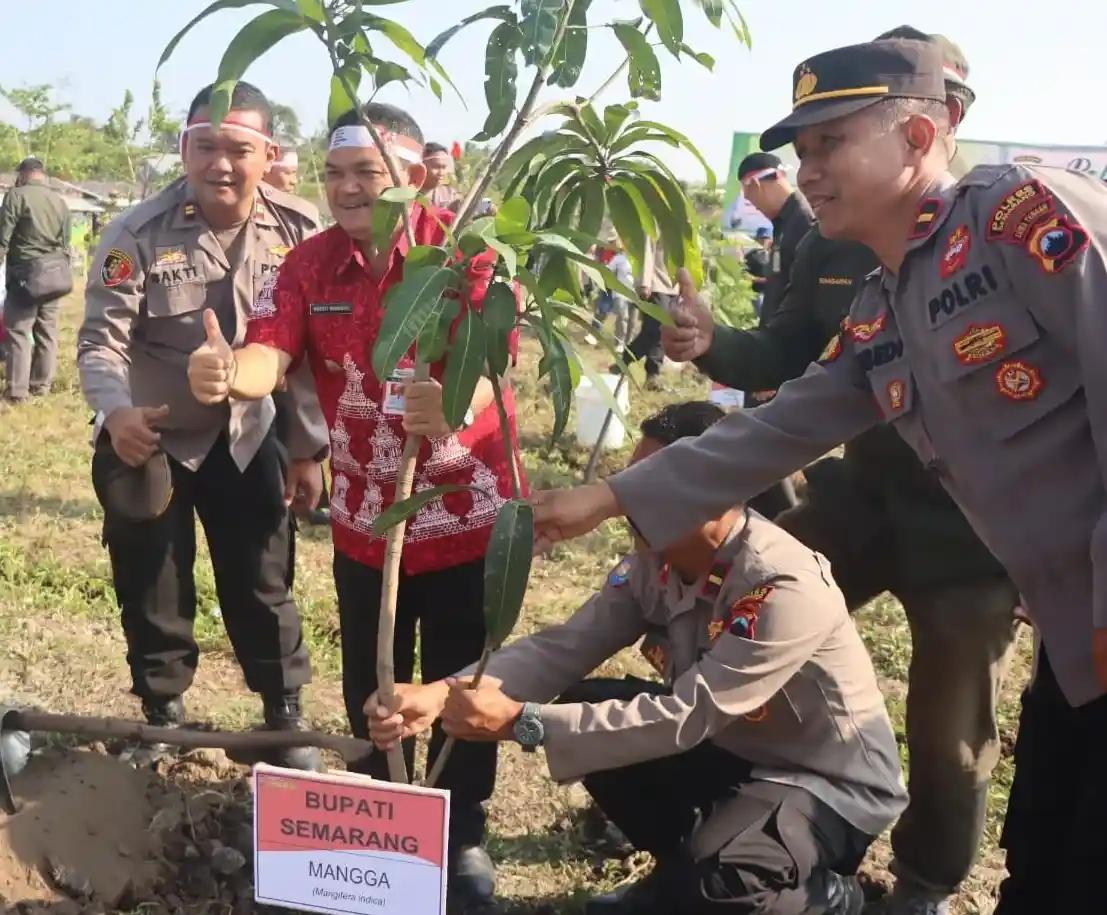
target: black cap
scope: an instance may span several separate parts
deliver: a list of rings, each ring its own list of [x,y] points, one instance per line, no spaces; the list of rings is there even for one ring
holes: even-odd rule
[[[747,155],[740,163],[737,170],[737,177],[739,181],[756,172],[761,172],[769,170],[781,170],[783,166],[782,160],[774,154],[766,152],[757,152]]]
[[[897,39],[879,41],[833,49],[808,59],[795,69],[793,80],[793,112],[761,135],[760,142],[762,150],[772,150],[793,142],[797,128],[812,126],[852,114],[885,99],[894,98],[925,99],[944,102],[946,98],[942,52],[936,43]]]
[[[17,173],[44,171],[44,163],[36,157],[27,157],[17,166]]]
[[[960,46],[944,35],[938,34],[928,34],[912,26],[904,25],[879,35],[875,40],[902,39],[931,42],[937,44],[942,51],[947,94],[954,95],[960,99],[965,109],[975,100],[975,94],[968,84],[969,64]]]
[[[173,491],[171,472],[167,456],[162,452],[155,453],[145,464],[135,467],[124,462],[116,453],[107,434],[102,433],[93,453],[92,476],[95,492],[105,512],[135,522],[152,520],[161,516],[168,508]]]

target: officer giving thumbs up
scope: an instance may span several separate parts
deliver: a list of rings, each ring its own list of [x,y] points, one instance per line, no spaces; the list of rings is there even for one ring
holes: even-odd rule
[[[682,362],[692,361],[706,354],[711,348],[715,334],[715,323],[709,306],[699,294],[687,270],[682,269],[678,276],[680,294],[679,303],[671,312],[674,324],[662,327],[662,343],[668,356],[675,361]]]
[[[188,379],[193,395],[203,404],[215,404],[223,402],[229,397],[237,365],[232,347],[225,338],[214,310],[209,308],[203,312],[203,324],[206,335],[206,341],[190,355],[188,365]]]

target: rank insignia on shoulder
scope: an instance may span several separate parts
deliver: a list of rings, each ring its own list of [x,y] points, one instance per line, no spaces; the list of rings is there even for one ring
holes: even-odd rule
[[[775,589],[772,585],[763,585],[748,592],[732,604],[729,614],[727,629],[732,635],[749,640],[755,640],[757,622],[764,603]]]
[[[1090,239],[1088,233],[1078,224],[1066,216],[1059,215],[1037,223],[1030,232],[1026,245],[1028,251],[1037,261],[1043,273],[1051,275],[1058,273],[1075,261],[1082,252],[1088,247]]]
[[[274,256],[283,258],[290,252],[291,248],[286,245],[278,245],[269,248],[269,253]]]
[[[887,319],[887,313],[882,313],[874,320],[870,322],[854,324],[850,323],[848,327],[848,331],[852,339],[856,342],[864,343],[871,342],[885,327]]]
[[[818,363],[829,363],[835,361],[840,355],[842,350],[841,333],[834,336],[818,359]]]
[[[930,235],[942,210],[943,203],[940,197],[928,197],[921,200],[916,213],[916,220],[909,239],[914,240],[926,238]]]
[[[197,218],[197,208],[195,204],[190,202],[185,204],[182,209],[182,214],[185,220],[192,221]]]
[[[608,579],[608,584],[617,587],[625,585],[629,580],[633,567],[633,560],[630,556],[622,560],[611,572]]]
[[[731,567],[731,563],[721,562],[716,562],[712,567],[707,576],[701,591],[701,596],[711,599],[716,598],[722,590],[722,586]]]
[[[944,279],[948,279],[963,268],[966,264],[971,246],[971,237],[967,225],[960,225],[950,236],[941,258],[940,269],[940,276]]]

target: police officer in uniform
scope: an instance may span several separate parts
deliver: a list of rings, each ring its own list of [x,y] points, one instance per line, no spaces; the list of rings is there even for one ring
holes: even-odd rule
[[[863,902],[854,874],[870,844],[906,803],[895,742],[874,671],[824,559],[763,518],[740,507],[727,510],[658,554],[641,549],[614,568],[605,586],[566,622],[522,639],[495,653],[479,689],[469,691],[454,680],[401,688],[399,709],[382,709],[373,696],[366,707],[374,739],[384,746],[441,718],[447,732],[467,741],[517,740],[528,751],[543,746],[552,778],[563,783],[580,779],[603,811],[638,848],[650,851],[658,863],[652,874],[624,893],[591,901],[587,915],[693,915],[734,912],[857,915]],[[672,404],[644,423],[635,463],[679,440],[698,436],[725,414],[712,403]],[[641,650],[663,682],[640,680],[584,680],[596,667],[642,638]]]
[[[973,865],[983,832],[990,776],[1001,755],[995,707],[1014,644],[1017,591],[1000,564],[980,540],[932,470],[925,467],[893,429],[881,425],[847,444],[845,458],[826,458],[805,469],[808,486],[805,503],[774,518],[778,524],[827,557],[852,610],[862,606],[887,589],[902,600],[915,641],[907,697],[907,742],[910,754],[910,806],[892,833],[897,890],[886,902],[889,913],[942,913]],[[668,355],[679,362],[691,359],[716,382],[740,389],[774,388],[801,375],[833,339],[865,277],[880,266],[876,254],[859,242],[826,239],[816,226],[800,243],[786,292],[776,312],[753,331],[716,327],[707,308],[690,307],[691,323],[662,331]],[[879,37],[938,42],[945,56],[947,105],[952,126],[957,126],[974,96],[964,81],[968,64],[952,42],[905,26]],[[950,168],[958,176],[968,171],[956,154]],[[858,326],[851,332],[865,337],[870,331]]]
[[[783,386],[774,401],[754,411],[731,414],[695,442],[676,444],[599,485],[535,496],[538,543],[579,535],[607,517],[629,510],[635,527],[654,549],[661,549],[721,510],[882,421],[890,423],[942,482],[1017,584],[1039,639],[1034,676],[1023,698],[1014,777],[1002,839],[1008,869],[995,915],[1104,911],[1107,801],[1102,774],[1107,763],[1107,470],[1107,367],[1101,346],[1107,331],[1107,187],[1092,176],[1026,164],[977,167],[956,184],[949,175],[941,52],[933,43],[882,41],[818,54],[796,69],[794,113],[761,137],[768,149],[793,141],[803,161],[799,181],[827,237],[857,240],[876,250],[883,268],[865,281],[849,315],[849,328],[870,328],[862,337],[845,332],[804,376]],[[689,302],[696,294],[685,274],[681,296]]]
[[[198,514],[209,546],[223,619],[249,688],[263,697],[265,724],[272,729],[303,729],[300,692],[311,676],[299,611],[291,595],[295,545],[284,491],[319,488],[327,434],[313,389],[299,392],[289,429],[290,461],[273,434],[273,400],[202,407],[191,395],[187,375],[188,356],[204,341],[203,310],[213,308],[227,339],[241,339],[255,294],[289,249],[318,228],[314,208],[261,182],[277,150],[270,136],[269,103],[258,89],[240,81],[220,130],[210,124],[210,86],[194,99],[182,143],[186,177],[108,224],[87,286],[85,319],[78,335],[78,363],[84,395],[97,414],[94,482],[105,508],[105,535],[127,643],[133,686],[150,724],[175,727],[184,721],[183,695],[191,684],[200,654],[192,631],[195,615],[195,518]],[[128,474],[141,476],[158,497],[145,508],[112,498],[116,482]],[[280,754],[279,763],[304,768],[319,767],[318,752],[305,748]],[[149,761],[166,750],[161,746],[140,748],[135,761]]]

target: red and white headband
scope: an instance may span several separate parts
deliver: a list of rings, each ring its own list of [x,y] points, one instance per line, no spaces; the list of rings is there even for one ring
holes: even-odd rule
[[[422,162],[422,145],[413,139],[377,126],[376,129],[387,152],[397,160],[410,164],[418,164]],[[377,148],[369,129],[363,124],[337,127],[332,134],[329,145],[329,151],[345,148]]]
[[[762,169],[749,174],[742,178],[740,183],[744,185],[762,180],[776,175],[784,170],[784,165],[778,167]]]
[[[245,124],[228,117],[222,121],[221,128],[230,128],[236,131],[248,134],[263,141],[267,145],[277,145],[271,135],[251,125]],[[200,128],[213,128],[211,120],[207,118],[198,118],[189,122],[181,132],[180,139],[180,152],[183,158],[188,134]]]

